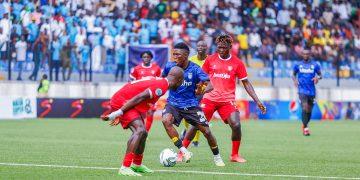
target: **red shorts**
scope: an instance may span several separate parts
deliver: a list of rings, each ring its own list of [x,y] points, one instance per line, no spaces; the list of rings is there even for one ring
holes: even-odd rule
[[[218,111],[219,114],[224,123],[228,124],[227,119],[230,117],[231,113],[238,111],[236,105],[232,102],[218,102],[212,101],[208,99],[204,98],[205,99],[202,99],[200,107],[201,107],[204,113],[207,120],[210,121],[215,111]]]
[[[144,113],[142,113],[137,110],[133,108],[127,111],[122,115],[117,117],[118,118],[119,118],[121,124],[124,130],[128,128],[130,123],[135,120],[140,119],[144,122],[144,120],[146,117],[146,112]],[[115,105],[111,105],[111,112],[113,112],[119,109],[121,106],[120,107]]]

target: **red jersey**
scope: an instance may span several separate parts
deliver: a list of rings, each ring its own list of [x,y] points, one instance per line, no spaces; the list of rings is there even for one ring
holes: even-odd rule
[[[160,77],[161,75],[161,68],[155,63],[150,64],[150,66],[148,67],[144,66],[143,63],[131,69],[131,72],[130,77],[133,79],[137,80],[141,79],[145,77]]]
[[[228,59],[223,59],[216,53],[207,57],[203,66],[202,67],[205,73],[209,74],[210,81],[214,89],[210,92],[205,94],[203,98],[205,98],[217,102],[224,102],[235,101],[236,78],[242,80],[247,78],[247,72],[244,64],[239,58],[232,54],[230,56]]]
[[[122,106],[129,100],[146,90],[148,90],[151,96],[151,98],[144,101],[135,106],[134,108],[140,112],[147,112],[149,109],[151,107],[156,103],[161,96],[165,94],[169,87],[169,84],[166,78],[152,77],[147,77],[142,79],[133,81],[128,83],[115,93],[111,99],[110,102],[111,105],[117,107],[115,108],[119,108]]]

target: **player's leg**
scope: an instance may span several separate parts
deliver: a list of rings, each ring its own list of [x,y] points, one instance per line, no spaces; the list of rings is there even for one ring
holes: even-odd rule
[[[219,107],[218,111],[221,117],[225,122],[226,123],[228,123],[232,131],[231,139],[232,141],[232,151],[230,159],[233,162],[238,162],[243,163],[247,161],[240,155],[239,151],[241,143],[242,134],[240,120],[240,115],[234,103],[226,102],[228,103],[221,103],[220,107]]]
[[[305,95],[303,94],[299,94],[300,100],[301,100],[302,114],[302,121],[303,125],[302,127],[303,131],[303,135],[308,136],[310,135],[309,128],[308,129],[308,124],[309,124],[312,112],[312,110],[314,102],[314,97]]]
[[[155,172],[144,165],[142,163],[144,150],[145,150],[146,141],[148,133],[143,133],[143,132],[145,128],[143,123],[135,123],[137,124],[132,124],[130,125],[130,129],[134,132],[141,132],[141,139],[138,146],[137,147],[134,152],[133,164],[130,168],[136,172],[147,173],[151,173]]]
[[[204,114],[200,107],[194,107],[190,108],[186,111],[182,113],[182,115],[186,120],[190,124],[192,125],[189,130],[189,132],[183,142],[184,147],[188,146],[192,138],[195,134],[197,130],[201,131],[204,135],[207,140],[212,152],[213,152],[215,164],[218,166],[225,166],[221,158],[218,147],[216,139],[210,130],[207,119],[206,119]]]
[[[240,155],[239,151],[241,143],[242,134],[241,127],[240,119],[240,115],[238,111],[235,111],[234,113],[233,111],[228,119],[228,122],[232,130],[232,137],[231,135],[232,142],[232,146],[231,161],[234,162],[238,162],[243,163],[247,161]]]
[[[217,142],[215,137],[212,133],[209,127],[209,126],[202,125],[198,125],[197,128],[200,129],[196,132],[200,132],[204,135],[208,142],[210,148],[212,152],[214,157],[214,161],[216,166],[225,166],[225,165],[220,155],[220,154]]]
[[[141,152],[141,157],[143,151],[145,147],[145,143],[147,135],[142,119],[139,117],[131,122],[128,126],[131,130],[132,134],[128,141],[127,146],[126,152],[125,156],[123,160],[122,166],[119,171],[119,174],[123,175],[136,176],[140,176],[142,175],[136,173],[130,168],[131,164],[135,159],[136,155],[138,159]],[[140,145],[142,142],[144,146],[140,147]],[[142,160],[142,156],[140,162],[140,164]]]
[[[153,121],[153,116],[155,111],[152,109],[150,109],[147,113],[146,120],[146,125],[145,123],[146,127],[145,127],[147,132],[149,132],[150,129],[152,125]]]
[[[185,162],[189,162],[191,158],[192,154],[192,153],[187,150],[183,145],[178,133],[174,127],[173,124],[177,125],[178,127],[181,122],[182,118],[176,108],[168,104],[167,104],[163,113],[162,120],[163,125],[168,135],[174,144],[184,155],[184,160]]]

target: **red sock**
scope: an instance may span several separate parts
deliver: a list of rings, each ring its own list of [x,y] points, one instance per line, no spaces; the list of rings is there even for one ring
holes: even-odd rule
[[[232,155],[231,153],[232,157],[234,155],[238,155],[238,153],[240,146],[240,141],[232,141]]]
[[[186,139],[184,139],[182,143],[185,148],[187,148],[191,142],[190,140]]]
[[[136,165],[140,166],[142,163],[143,158],[143,154],[134,154],[133,164],[134,163]]]
[[[130,153],[125,154],[125,156],[123,160],[123,164],[122,165],[126,167],[130,167],[131,164],[134,158],[134,153],[130,152]]]
[[[146,126],[145,124],[146,128],[146,130],[148,133],[152,125],[153,121],[153,116],[152,115],[148,115],[146,119]]]

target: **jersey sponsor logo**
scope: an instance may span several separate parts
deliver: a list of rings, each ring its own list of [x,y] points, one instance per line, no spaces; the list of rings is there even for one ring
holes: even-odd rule
[[[226,73],[214,73],[213,76],[215,78],[230,79],[230,75]]]
[[[155,90],[155,94],[158,96],[161,96],[163,92],[162,91],[160,88],[158,88]]]
[[[184,80],[181,86],[191,86],[192,84],[192,82],[189,82]]]
[[[299,65],[299,72],[304,73],[314,73],[315,66],[314,65],[310,65],[310,67],[304,67],[303,65]]]
[[[304,68],[300,67],[299,70],[299,72],[304,73],[314,73],[314,69],[310,67],[311,68]]]

